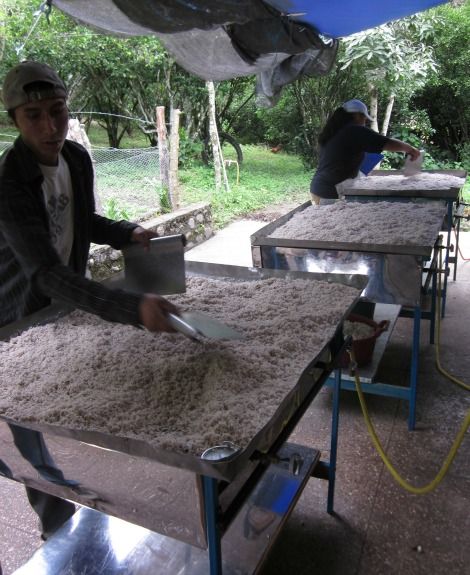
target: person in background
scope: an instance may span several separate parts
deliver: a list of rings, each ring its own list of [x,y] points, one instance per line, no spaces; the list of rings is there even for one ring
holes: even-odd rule
[[[39,62],[25,61],[12,68],[5,77],[3,85],[3,103],[20,134],[12,146],[0,158],[0,326],[14,322],[45,307],[54,299],[111,321],[145,327],[151,331],[174,331],[168,321],[168,312],[179,313],[174,305],[158,295],[109,288],[86,277],[90,243],[107,244],[118,250],[131,242],[141,243],[143,250],[156,234],[138,225],[125,221],[114,221],[95,213],[92,163],[88,152],[79,144],[66,140],[68,125],[67,90],[65,84],[51,67]],[[28,498],[40,518],[43,538],[47,538],[76,511],[72,503],[27,487]],[[51,469],[52,464],[40,434],[11,424],[15,443],[22,454],[38,469]],[[56,469],[59,482],[60,471]]]
[[[366,153],[379,153],[383,151],[396,152],[402,152],[409,155],[414,162],[419,156],[421,151],[402,141],[384,136],[367,127],[366,122],[373,119],[369,116],[366,105],[361,100],[353,99],[344,103],[333,112],[319,136],[320,153],[318,167],[312,180],[310,188],[313,203],[322,205],[332,203],[339,198],[338,190],[344,181],[358,176],[359,170]]]

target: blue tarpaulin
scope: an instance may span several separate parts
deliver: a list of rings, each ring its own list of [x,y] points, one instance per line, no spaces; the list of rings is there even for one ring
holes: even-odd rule
[[[280,11],[287,14],[298,14],[296,20],[313,26],[321,34],[334,38],[339,38],[380,25],[389,21],[405,17],[444,3],[448,0],[268,0],[268,3]]]

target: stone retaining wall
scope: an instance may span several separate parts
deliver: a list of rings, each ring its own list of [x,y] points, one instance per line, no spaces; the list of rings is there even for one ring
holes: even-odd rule
[[[210,238],[214,233],[212,225],[212,214],[210,204],[202,203],[192,205],[151,219],[140,223],[144,228],[153,230],[160,236],[179,234],[184,234],[187,240],[186,251]],[[123,266],[123,259],[121,251],[117,251],[108,246],[92,245],[90,251],[89,266],[93,280],[101,281],[122,270]]]

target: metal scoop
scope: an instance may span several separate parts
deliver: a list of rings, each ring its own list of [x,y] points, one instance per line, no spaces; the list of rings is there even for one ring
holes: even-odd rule
[[[185,239],[183,235],[171,235],[150,239],[150,250],[145,250],[139,245],[134,245],[127,247],[123,250],[125,265],[125,272],[126,286],[140,290],[163,295],[185,293],[186,287],[184,253]],[[184,311],[180,315],[168,314],[170,324],[177,331],[192,339],[199,341],[203,338],[222,339],[239,339],[243,337],[240,333],[219,321],[202,313],[194,311]]]
[[[135,244],[128,246],[123,249],[126,282],[128,287],[161,295],[184,293],[186,289],[184,255],[185,237],[181,234],[176,235],[164,236],[151,239],[149,249],[145,250],[141,245]]]
[[[199,341],[203,338],[220,339],[241,339],[245,336],[223,323],[203,313],[195,311],[185,311],[178,315],[172,314],[168,314],[169,322],[173,328],[188,337],[195,340]]]

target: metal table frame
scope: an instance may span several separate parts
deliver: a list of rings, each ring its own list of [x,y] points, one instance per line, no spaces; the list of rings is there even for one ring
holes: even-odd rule
[[[205,527],[207,553],[202,553],[197,560],[203,564],[201,575],[227,575],[227,565],[223,568],[222,545],[230,527],[237,522],[240,512],[256,491],[258,484],[271,473],[277,475],[287,464],[289,477],[296,477],[296,451],[302,450],[304,460],[309,462],[295,486],[284,501],[275,523],[276,531],[259,540],[259,548],[253,555],[256,562],[263,560],[280,529],[291,512],[310,476],[328,480],[327,512],[333,514],[339,418],[339,394],[341,382],[340,359],[348,342],[343,339],[341,322],[335,334],[303,371],[296,386],[297,391],[276,413],[268,431],[257,439],[256,446],[234,456],[233,460],[213,462],[194,457],[177,456],[149,448],[141,442],[108,436],[94,432],[82,432],[42,425],[28,424],[27,428],[57,440],[56,454],[69,461],[77,449],[93,449],[93,453],[102,453],[102,447],[109,451],[109,457],[122,456],[118,461],[131,465],[123,458],[129,455],[148,463],[158,473],[158,464],[180,467],[199,478],[202,505],[200,511]],[[27,564],[17,571],[18,575],[42,575],[40,568],[46,567],[45,575],[61,575],[65,565],[72,566],[81,550],[82,540],[74,541],[70,534],[80,529],[80,524],[102,525],[108,509],[117,518],[120,508],[93,491],[94,482],[83,483],[67,481],[58,484],[39,472],[39,479],[32,479],[12,471],[9,478],[98,510],[92,512],[83,508],[40,548]],[[330,459],[322,462],[318,450],[288,443],[288,438],[320,390],[328,381],[332,370],[335,370],[334,401],[331,424]],[[324,275],[219,265],[188,261],[189,272],[222,277],[230,269],[233,276],[249,279],[276,277],[299,277],[326,280]],[[0,339],[8,339],[32,325],[51,321],[72,310],[59,305],[0,329]],[[182,552],[182,562],[177,573],[193,573],[192,564],[187,564],[187,548],[196,548],[183,539],[177,542]],[[157,547],[172,537],[158,534],[140,526],[146,533],[146,539],[141,547],[146,549],[151,539]],[[363,289],[367,281],[365,276],[351,276],[337,275],[337,281]],[[123,573],[123,564],[117,565],[109,540],[100,550],[103,563],[112,557],[117,570],[105,573]],[[21,426],[21,423],[0,418],[0,426],[10,423]],[[263,447],[271,434],[274,438],[266,451]],[[136,574],[154,575],[154,571],[131,571]],[[250,574],[257,563],[252,563],[243,573]],[[87,557],[86,552],[82,561],[96,561],[96,556]],[[282,489],[282,476],[276,489]],[[349,312],[351,308],[344,310],[345,317]],[[115,285],[123,285],[119,278]],[[127,513],[125,504],[121,510]],[[140,516],[135,515],[137,525]],[[237,554],[240,546],[235,544]],[[132,525],[119,519],[125,525]],[[67,441],[70,447],[66,450]]]
[[[395,323],[401,313],[400,307],[392,304],[376,304],[374,319],[377,323],[383,320],[387,320],[391,323],[388,331],[381,334],[376,343],[371,363],[363,368],[357,368],[357,374],[360,378],[362,392],[409,401],[408,430],[414,430],[416,421],[415,417],[416,411],[418,376],[421,311],[419,307],[414,307],[413,326],[413,337],[409,383],[408,387],[378,381],[376,377],[379,366],[389,340],[392,334]],[[345,369],[342,373],[341,380],[341,390],[356,391],[355,379]],[[330,378],[328,385],[333,387],[334,383]]]
[[[268,454],[260,454],[263,469],[261,477],[248,481],[236,510],[221,513],[220,498],[220,481],[213,477],[201,475],[204,497],[203,513],[207,532],[207,551],[195,547],[112,517],[85,507],[81,509],[28,560],[14,575],[61,575],[65,572],[87,572],[98,575],[115,575],[128,572],[134,575],[168,575],[167,567],[163,562],[171,553],[172,559],[171,566],[181,575],[247,575],[255,572],[273,544],[310,477],[328,480],[327,512],[333,514],[339,418],[340,370],[336,368],[331,428],[330,455],[329,461],[320,461],[320,451],[287,442],[287,438],[303,416],[320,389],[328,380],[327,373],[298,409]],[[283,507],[274,513],[275,517],[260,533],[251,536],[252,541],[249,556],[242,561],[238,554],[240,550],[237,534],[242,528],[246,530],[247,515],[258,499],[273,499],[273,509]],[[127,535],[132,542],[137,529],[138,539],[123,556],[116,547],[111,531],[115,534],[116,530],[120,530],[120,538],[125,540]],[[299,459],[306,468],[300,475],[293,468]],[[88,549],[90,533],[94,540],[93,550]],[[348,341],[338,349],[337,359],[342,354]],[[327,366],[320,361],[319,368],[323,370]],[[223,551],[228,551],[228,560],[223,556]]]
[[[396,304],[400,306],[400,314],[413,319],[413,336],[411,354],[410,383],[408,388],[394,385],[379,385],[375,383],[366,386],[366,392],[403,399],[409,402],[408,430],[414,430],[416,422],[416,405],[418,378],[421,319],[430,319],[430,343],[434,343],[435,316],[437,289],[437,271],[438,251],[440,247],[440,237],[438,233],[435,246],[400,246],[395,249],[397,261],[401,261],[410,266],[410,272],[418,265],[419,272],[412,277],[413,284],[411,292],[405,293],[401,288],[392,293],[387,293],[381,288],[375,291],[371,286],[371,280],[362,296],[367,300],[379,303]],[[276,229],[290,219],[292,215],[310,206],[311,202],[306,202],[274,222],[267,225],[251,236],[252,252],[254,265],[264,268],[285,269],[303,269],[308,272],[310,264],[317,271],[316,262],[326,264],[351,260],[356,267],[361,262],[361,258],[379,262],[373,269],[378,269],[381,274],[387,257],[395,257],[394,253],[390,253],[390,246],[288,239],[269,237]],[[423,274],[427,275],[425,285],[431,284],[430,310],[424,309],[422,293]],[[341,389],[354,389],[350,382],[342,382]],[[429,263],[429,267],[425,269],[425,263]],[[355,273],[351,268],[348,273]]]
[[[218,497],[217,480],[207,477],[203,477],[205,496],[205,513],[207,525],[208,543],[208,549],[210,564],[210,575],[223,575],[222,564],[221,537],[218,525]],[[337,451],[339,416],[339,406],[341,378],[341,369],[336,369],[333,387],[334,391],[331,430],[330,457],[329,461],[319,461],[313,470],[312,476],[328,480],[327,512],[331,515],[334,511],[334,497]],[[295,415],[295,423],[297,423],[305,412],[310,402],[301,407],[299,412]],[[345,348],[346,347],[342,347],[342,352]]]
[[[450,272],[449,263],[454,265],[453,276],[454,281],[456,280],[460,226],[460,218],[456,217],[461,200],[462,190],[467,173],[463,170],[422,170],[425,174],[450,175],[463,178],[462,187],[455,187],[417,190],[409,189],[378,189],[360,188],[360,180],[355,182],[354,188],[346,188],[341,192],[346,200],[357,201],[431,201],[440,200],[445,202],[447,207],[446,226],[446,234],[444,266],[444,277],[442,295],[441,317],[445,317],[448,276]],[[381,176],[402,175],[402,170],[373,170],[370,176]],[[454,248],[451,242],[451,233],[454,228],[456,238],[455,255],[451,257],[450,253]]]

